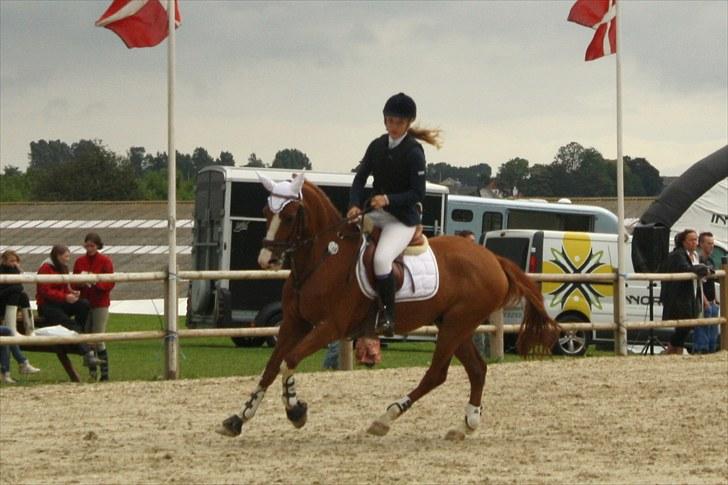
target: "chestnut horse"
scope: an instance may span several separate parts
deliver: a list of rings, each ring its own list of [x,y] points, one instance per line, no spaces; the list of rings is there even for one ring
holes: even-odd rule
[[[264,212],[267,220],[267,232],[258,260],[261,267],[279,269],[285,257],[289,257],[291,273],[284,286],[282,295],[283,317],[276,345],[257,386],[243,406],[241,412],[226,419],[218,433],[235,437],[241,433],[243,424],[252,419],[268,388],[280,372],[282,376],[283,400],[288,418],[295,427],[303,427],[307,417],[307,404],[297,397],[293,372],[302,360],[335,340],[350,336],[360,327],[373,303],[361,291],[353,273],[361,242],[360,227],[344,219],[322,190],[299,175],[290,182],[276,182],[261,176],[261,180],[271,194]],[[464,421],[446,434],[447,439],[460,439],[475,430],[480,421],[482,396],[487,368],[472,340],[474,330],[496,310],[510,303],[525,299],[525,313],[518,340],[518,351],[523,355],[548,352],[558,337],[559,327],[546,313],[539,289],[515,264],[462,237],[442,236],[430,239],[429,243],[436,257],[440,281],[439,290],[428,300],[396,303],[396,332],[405,334],[425,324],[436,323],[439,328],[434,352],[429,368],[416,388],[387,407],[385,413],[375,420],[368,430],[372,434],[385,435],[391,424],[423,396],[445,381],[452,356],[457,357],[464,367],[470,382],[470,393]]]

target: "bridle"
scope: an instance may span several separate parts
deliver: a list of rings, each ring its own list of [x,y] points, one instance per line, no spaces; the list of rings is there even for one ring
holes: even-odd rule
[[[344,217],[340,218],[334,223],[307,237],[304,235],[305,225],[305,207],[302,197],[296,196],[286,196],[276,195],[276,196],[298,204],[295,215],[295,220],[293,224],[292,235],[283,240],[262,239],[262,247],[275,253],[277,251],[280,258],[290,255],[305,247],[309,246],[328,233],[352,222],[355,218],[348,218]],[[332,254],[328,247],[318,262],[311,270],[301,277],[296,268],[293,258],[290,258],[291,270],[294,282],[294,288],[299,289],[308,278],[321,266],[328,256]],[[337,231],[336,235],[338,239],[342,239],[355,237],[359,238],[360,232],[348,234],[341,231]]]

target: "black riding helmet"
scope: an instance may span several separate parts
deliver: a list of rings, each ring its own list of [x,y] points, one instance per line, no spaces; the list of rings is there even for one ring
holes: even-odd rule
[[[405,94],[401,92],[390,97],[386,102],[383,111],[384,116],[390,116],[411,119],[416,119],[416,105],[413,99]]]

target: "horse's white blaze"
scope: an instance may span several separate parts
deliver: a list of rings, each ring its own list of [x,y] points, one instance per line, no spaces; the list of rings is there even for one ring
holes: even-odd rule
[[[270,225],[266,234],[265,239],[273,241],[280,225],[280,218],[278,214],[274,214],[271,220]],[[272,252],[266,248],[262,248],[259,253],[258,259],[258,263],[261,268],[266,269],[270,268],[270,261],[272,256]]]

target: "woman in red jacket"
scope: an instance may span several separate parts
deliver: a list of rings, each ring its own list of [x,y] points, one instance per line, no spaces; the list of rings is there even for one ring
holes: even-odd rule
[[[59,324],[69,329],[80,333],[84,331],[90,307],[88,301],[80,298],[80,292],[71,289],[67,283],[37,283],[36,297],[39,314],[43,317],[47,325]],[[64,245],[54,245],[49,258],[44,261],[38,270],[38,274],[68,274],[68,264],[70,260],[70,250]],[[86,344],[79,344],[84,352],[84,365],[91,368],[105,362],[97,357],[90,346]]]
[[[91,312],[90,317],[87,322],[86,333],[106,333],[110,302],[110,292],[115,287],[115,282],[98,282],[94,284],[84,283],[72,286],[80,291],[80,297],[89,301]],[[78,258],[74,263],[73,274],[91,273],[91,274],[114,273],[112,260],[107,256],[99,252],[103,247],[103,242],[97,233],[91,232],[86,235],[84,241],[85,255]],[[100,365],[100,380],[105,382],[109,380],[108,355],[105,343],[100,342],[96,344],[97,355],[107,363]],[[93,366],[90,370],[92,379],[96,379],[96,370]]]

